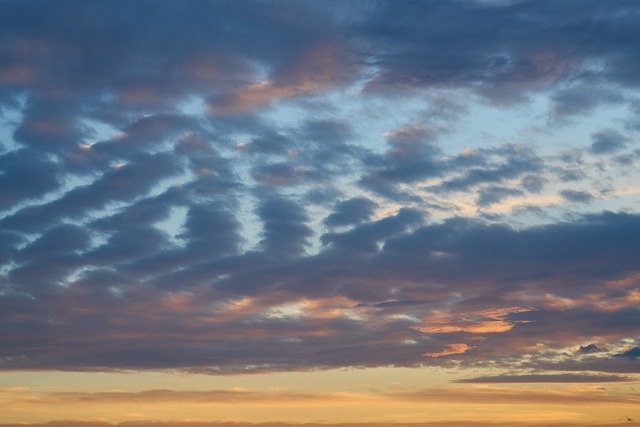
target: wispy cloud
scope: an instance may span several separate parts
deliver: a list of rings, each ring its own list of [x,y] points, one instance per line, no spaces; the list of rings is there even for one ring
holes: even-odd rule
[[[529,374],[527,375],[505,375],[478,377],[458,380],[455,382],[464,383],[595,383],[622,382],[638,381],[633,377],[629,377],[614,375],[599,375],[577,374]]]
[[[148,390],[136,392],[115,391],[105,392],[67,392],[31,393],[23,391],[16,392],[15,401],[28,403],[32,405],[77,405],[143,404],[147,403],[156,405],[186,403],[194,403],[213,406],[225,405],[280,405],[287,406],[304,405],[333,405],[337,403],[350,403],[357,404],[370,403],[385,405],[395,401],[402,402],[410,401],[435,403],[440,402],[484,404],[497,406],[507,404],[519,403],[529,405],[569,404],[588,405],[606,405],[612,403],[631,406],[639,404],[638,397],[630,394],[607,393],[601,388],[586,388],[579,391],[575,388],[569,388],[557,390],[532,390],[480,385],[474,386],[422,389],[403,391],[386,391],[318,393],[301,393],[282,391],[218,390],[191,391],[163,390]],[[544,377],[529,376],[530,381],[523,376],[523,382],[572,382],[567,375],[562,381],[536,381]],[[604,380],[600,382],[591,377],[593,383],[625,381],[624,377],[603,376]],[[505,381],[496,380],[490,382],[517,382],[505,377]],[[589,376],[575,376],[582,383]],[[478,383],[490,383],[481,379]],[[459,381],[469,383],[477,380]],[[555,375],[556,380],[563,377]]]

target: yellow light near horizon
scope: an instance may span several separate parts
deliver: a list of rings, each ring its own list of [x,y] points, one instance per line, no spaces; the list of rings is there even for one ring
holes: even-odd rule
[[[296,423],[320,422],[325,423],[410,423],[467,421],[516,423],[522,420],[558,423],[575,422],[584,425],[614,422],[624,414],[639,417],[640,397],[632,389],[635,383],[617,383],[611,386],[552,384],[506,384],[492,385],[451,383],[460,376],[443,369],[373,368],[363,369],[228,376],[185,375],[163,373],[90,373],[32,372],[0,374],[3,386],[0,390],[0,423],[28,422],[35,423],[64,419],[85,420],[98,419],[114,423],[141,420],[180,421],[190,419],[213,421],[240,421],[254,423],[273,421]],[[466,370],[465,374],[477,376],[478,372]]]

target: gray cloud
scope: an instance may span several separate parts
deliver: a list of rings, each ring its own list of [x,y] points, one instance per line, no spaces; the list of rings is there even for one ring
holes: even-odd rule
[[[265,221],[264,254],[237,254],[235,226],[222,208],[196,206],[188,213],[184,238],[191,242],[184,249],[162,248],[154,232],[143,238],[150,230],[131,228],[131,244],[126,244],[126,232],[80,258],[45,258],[34,248],[45,247],[44,242],[32,244],[30,263],[16,269],[11,275],[14,285],[38,298],[29,300],[10,293],[0,298],[6,316],[38,309],[58,319],[53,325],[38,317],[12,324],[24,330],[35,328],[30,337],[6,335],[3,369],[52,368],[66,370],[97,369],[181,369],[212,373],[239,372],[251,365],[255,371],[264,371],[354,366],[446,364],[447,358],[427,360],[422,354],[439,352],[449,342],[469,342],[474,349],[455,358],[471,363],[498,358],[510,359],[522,354],[522,346],[543,339],[551,346],[564,347],[590,335],[606,337],[613,342],[634,333],[638,313],[625,303],[634,288],[612,289],[596,303],[579,301],[591,292],[601,292],[602,281],[623,279],[638,273],[633,254],[637,253],[636,215],[610,214],[586,217],[580,222],[519,230],[460,219],[422,226],[419,213],[405,210],[392,217],[361,224],[349,231],[325,235],[328,248],[316,255],[304,255],[303,248],[308,235],[305,212],[297,205],[275,198],[259,208]],[[376,318],[376,311],[415,316],[428,324],[428,312],[446,303],[451,309],[450,324],[468,325],[443,334],[427,334],[411,328],[417,324],[406,319],[378,321],[373,329],[366,323]],[[314,298],[319,304],[345,314],[327,318],[303,310],[300,315],[270,315],[273,307],[295,304],[302,298]],[[112,258],[117,262],[86,272],[67,289],[51,283],[76,268],[87,265],[92,257],[97,260]],[[576,307],[557,311],[552,300],[531,299],[543,290],[575,302]],[[148,254],[171,255],[151,270],[132,268]],[[484,342],[467,341],[474,333],[463,330],[503,328],[501,333],[486,333]],[[248,305],[236,305],[237,294],[250,298]],[[45,352],[26,351],[31,347],[56,347]],[[363,321],[346,316],[348,310],[356,310]],[[333,304],[331,299],[346,297],[353,302]],[[586,371],[593,361],[574,361]],[[597,370],[608,372],[615,366],[600,364]],[[90,320],[80,307],[93,307]],[[81,241],[69,245],[70,250],[84,247]],[[212,308],[217,314],[215,323],[209,322]],[[534,307],[521,312],[508,307]],[[35,287],[53,287],[55,294]],[[465,295],[465,300],[455,302],[455,295]],[[144,282],[161,285],[158,291]],[[560,369],[545,362],[545,369]],[[146,315],[154,305],[156,315]],[[580,290],[571,285],[580,281]]]
[[[377,249],[377,243],[384,241],[395,235],[400,235],[408,228],[420,224],[424,218],[420,212],[413,210],[404,208],[399,211],[397,215],[354,227],[352,230],[341,233],[328,233],[321,236],[321,240],[324,245],[328,245],[333,250],[338,250],[347,252],[354,256],[362,251],[367,252],[375,252]]]
[[[498,203],[506,198],[514,196],[523,195],[522,191],[515,189],[511,188],[494,186],[490,186],[485,188],[480,191],[477,201],[478,206],[483,207]]]
[[[596,344],[591,343],[585,346],[580,346],[578,350],[579,350],[580,353],[587,354],[596,353],[602,351]]]
[[[591,145],[592,152],[599,154],[607,154],[619,151],[626,146],[627,138],[617,132],[610,130],[605,130],[592,135],[593,142]]]
[[[264,201],[258,208],[258,212],[264,223],[263,236],[261,244],[267,254],[274,256],[292,256],[296,257],[304,254],[307,241],[311,234],[311,230],[306,224],[308,218],[303,208],[293,202],[285,199],[273,198]]]
[[[624,102],[624,96],[617,91],[610,88],[602,87],[595,87],[585,85],[561,90],[556,93],[552,98],[553,103],[551,109],[550,114],[553,119],[560,120],[583,114],[587,114],[601,105],[618,104]]]
[[[3,190],[0,196],[0,209],[5,210],[22,201],[39,197],[57,189],[59,184],[58,175],[60,171],[57,165],[35,151],[23,149],[8,152],[0,156],[0,168],[3,172],[0,176],[0,184]]]
[[[478,3],[429,4],[408,4],[402,8],[396,8],[388,3],[379,3],[377,19],[364,24],[364,28],[378,42],[369,49],[382,70],[370,86],[375,89],[420,84],[427,86],[444,84],[454,86],[478,84],[480,93],[500,103],[525,99],[527,91],[570,78],[588,81],[614,81],[621,84],[636,84],[630,75],[638,64],[634,57],[610,55],[606,51],[614,52],[632,46],[638,35],[631,23],[633,12],[620,19],[613,18],[614,11],[602,9],[596,2],[585,8],[585,3],[569,2],[560,7],[551,2],[533,2],[525,1],[504,4]],[[589,70],[589,60],[594,57],[607,58],[602,71]],[[436,38],[443,40],[448,48],[444,50],[427,41]],[[571,9],[572,25],[567,25],[562,15]],[[636,9],[631,3],[619,4],[622,9],[629,11]],[[457,31],[450,31],[449,22],[455,22]],[[421,18],[428,16],[427,26]]]
[[[119,370],[173,369],[216,374],[372,366],[482,365],[495,362],[507,368],[624,373],[638,371],[637,346],[624,349],[637,335],[638,252],[640,221],[626,171],[633,167],[633,122],[588,132],[592,137],[563,152],[557,132],[604,106],[632,106],[639,85],[637,3],[629,0],[603,6],[600,1],[434,2],[231,2],[136,2],[125,7],[101,0],[91,2],[4,2],[0,18],[0,107],[7,118],[0,131],[0,369]],[[508,197],[523,197],[537,195],[524,203],[537,222],[497,210]],[[596,193],[565,188],[559,184],[580,181],[580,188],[612,188],[622,194],[615,201],[602,191],[596,198],[611,210],[594,214]],[[484,135],[484,116],[493,110],[509,134]],[[551,360],[531,349],[540,341],[557,353],[595,340],[599,341]],[[498,116],[522,107],[523,124]],[[569,220],[556,218],[567,202],[577,211]],[[563,200],[550,208],[536,200],[559,194]],[[535,102],[546,105],[539,116],[527,117]],[[589,380],[581,373],[546,378]]]
[[[590,193],[585,191],[569,190],[563,190],[559,193],[564,199],[571,202],[580,203],[587,203],[593,200],[594,196]]]
[[[329,215],[325,220],[325,223],[330,226],[340,226],[356,224],[364,221],[370,218],[376,205],[373,201],[363,198],[354,198],[337,203],[334,208],[334,212]]]
[[[631,349],[621,353],[615,356],[622,357],[626,357],[633,360],[640,356],[640,347],[635,347]]]

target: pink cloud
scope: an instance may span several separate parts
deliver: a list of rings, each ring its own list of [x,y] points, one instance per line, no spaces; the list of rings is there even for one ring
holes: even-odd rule
[[[429,353],[425,353],[424,356],[434,358],[446,356],[451,355],[462,354],[476,347],[461,343],[454,343],[452,344],[447,344],[443,350],[439,352]]]
[[[425,333],[454,333],[458,332],[481,333],[498,333],[507,332],[511,330],[517,322],[505,319],[509,314],[533,311],[533,308],[515,307],[491,309],[456,314],[447,312],[438,312],[428,317],[423,325],[413,326],[410,328]]]

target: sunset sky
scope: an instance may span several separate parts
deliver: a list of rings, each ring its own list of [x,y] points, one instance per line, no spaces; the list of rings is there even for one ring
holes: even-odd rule
[[[103,427],[114,425],[138,427],[274,427],[304,423],[332,425],[516,426],[528,422],[541,426],[634,425],[640,421],[640,2],[635,0],[372,0],[208,1],[0,0],[0,426]]]

